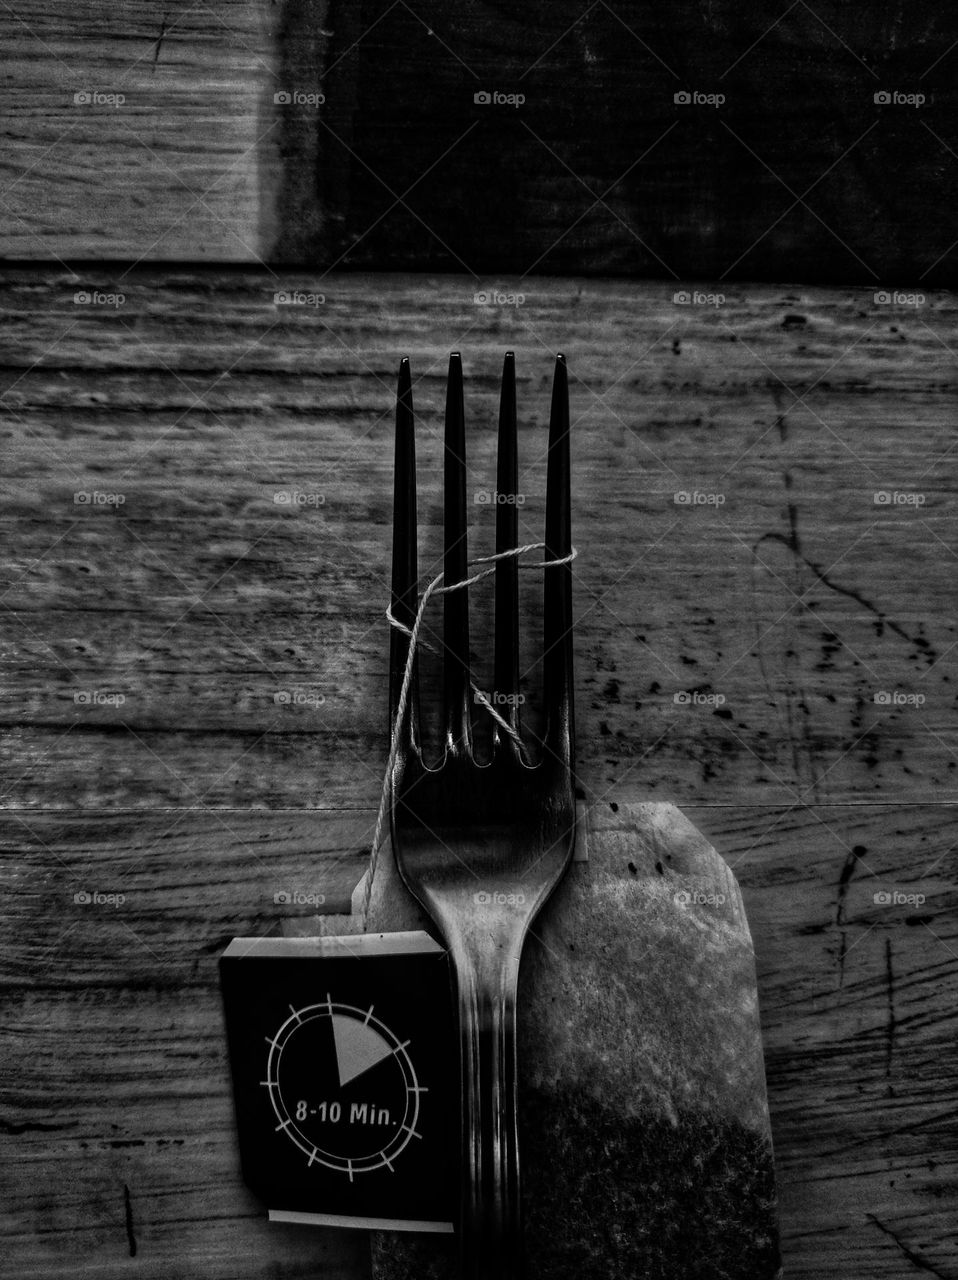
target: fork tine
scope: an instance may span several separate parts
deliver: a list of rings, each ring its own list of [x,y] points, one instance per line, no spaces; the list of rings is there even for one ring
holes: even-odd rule
[[[495,577],[495,619],[494,690],[501,695],[516,695],[519,687],[518,590],[518,564],[515,556],[497,562]],[[515,499],[518,479],[516,390],[514,353],[510,351],[504,357],[500,402],[497,467],[497,493]],[[518,547],[518,509],[516,503],[498,501],[496,508],[496,554]],[[517,706],[513,698],[497,708],[513,729],[518,730],[519,718]],[[515,748],[515,742],[494,725],[493,740],[496,745],[504,738]]]
[[[400,365],[397,391],[394,478],[394,506],[392,564],[392,610],[396,619],[411,627],[415,619],[418,595],[417,510],[414,413],[409,359],[404,356]],[[408,654],[409,638],[396,628],[391,628],[389,698],[391,733],[397,713],[401,686]],[[401,731],[407,743],[415,743],[418,736],[418,673],[415,667],[406,716]]]
[[[573,728],[573,675],[571,564],[544,570],[544,700],[546,716],[545,747],[563,762],[571,760]],[[562,558],[571,552],[571,499],[568,385],[565,356],[560,354],[556,357],[550,417],[546,504],[545,561]]]
[[[465,434],[462,363],[458,351],[450,355],[445,417],[444,474],[444,581],[447,585],[466,579],[468,572],[468,561],[466,527],[466,489]],[[446,749],[455,753],[471,751],[471,707],[469,675],[468,591],[464,589],[444,595],[444,646],[443,701],[444,733]]]

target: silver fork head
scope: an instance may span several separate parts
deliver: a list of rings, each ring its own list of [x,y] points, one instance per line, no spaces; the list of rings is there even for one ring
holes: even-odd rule
[[[544,568],[543,647],[544,728],[539,744],[539,766],[547,777],[569,783],[574,741],[571,565]],[[416,612],[418,590],[415,434],[410,365],[405,357],[400,365],[396,420],[392,586],[392,609],[397,619],[411,628]],[[475,767],[473,751],[473,701],[470,682],[468,588],[444,594],[442,730],[444,753],[441,769],[459,760]],[[444,454],[444,583],[452,584],[468,577],[465,428],[462,362],[458,351],[450,355],[446,402]],[[544,561],[561,560],[571,553],[571,495],[568,384],[565,356],[556,356],[549,427]],[[520,734],[518,558],[513,556],[498,561],[495,568],[494,678],[498,709],[515,734]],[[497,472],[496,553],[518,548],[518,470],[515,360],[513,352],[505,353],[500,398]],[[402,791],[401,780],[410,768],[423,768],[420,754],[418,670],[416,666],[401,726],[393,795]],[[409,637],[393,628],[390,655],[390,728],[395,727],[401,684],[409,650]],[[497,775],[507,761],[529,772],[524,752],[510,733],[493,725],[494,763]]]

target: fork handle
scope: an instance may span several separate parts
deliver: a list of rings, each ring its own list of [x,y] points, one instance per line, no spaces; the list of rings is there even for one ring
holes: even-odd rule
[[[517,1115],[516,1007],[518,962],[499,951],[489,955],[487,935],[478,956],[460,956],[457,968],[461,1046],[464,1178],[462,1192],[460,1238],[461,1277],[465,1280],[521,1280],[523,1270]]]

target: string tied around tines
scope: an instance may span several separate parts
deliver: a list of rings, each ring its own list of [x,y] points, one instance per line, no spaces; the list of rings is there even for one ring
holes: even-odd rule
[[[465,589],[495,573],[496,562],[512,557],[520,558],[532,552],[546,549],[545,542],[536,542],[486,556],[477,557],[469,562],[470,567],[481,565],[489,566],[456,583],[444,585],[444,573],[438,574],[427,586],[420,597],[412,625],[408,626],[395,617],[390,606],[385,615],[390,625],[409,637],[409,645],[394,719],[391,730],[390,747],[372,841],[369,866],[367,870],[362,909],[363,926],[366,924],[375,872],[390,802],[390,785],[401,741],[401,733],[410,694],[415,657],[419,647],[436,652],[420,635],[427,607],[432,597]],[[483,692],[470,677],[470,685],[476,702],[517,745],[524,746],[516,730],[502,717]],[[578,554],[574,546],[566,556],[549,560],[520,563],[520,567],[549,569],[569,564]]]

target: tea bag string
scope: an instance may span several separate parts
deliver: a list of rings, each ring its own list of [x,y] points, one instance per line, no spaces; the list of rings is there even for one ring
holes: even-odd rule
[[[420,598],[412,626],[408,626],[395,617],[390,606],[385,613],[390,625],[409,637],[409,645],[391,735],[390,748],[372,841],[370,858],[363,895],[362,919],[365,930],[373,883],[387,814],[389,809],[391,780],[401,742],[401,732],[410,694],[415,657],[418,647],[437,653],[435,648],[420,637],[426,609],[432,596],[462,590],[495,573],[496,562],[513,557],[517,558],[547,547],[543,541],[472,559],[469,566],[489,565],[466,579],[444,586],[444,572],[437,575],[428,585]],[[470,683],[475,699],[509,737],[522,747],[522,740],[514,728],[500,714],[470,677]],[[520,566],[526,568],[552,568],[571,563],[578,555],[575,547],[566,556],[546,561],[530,562]]]

